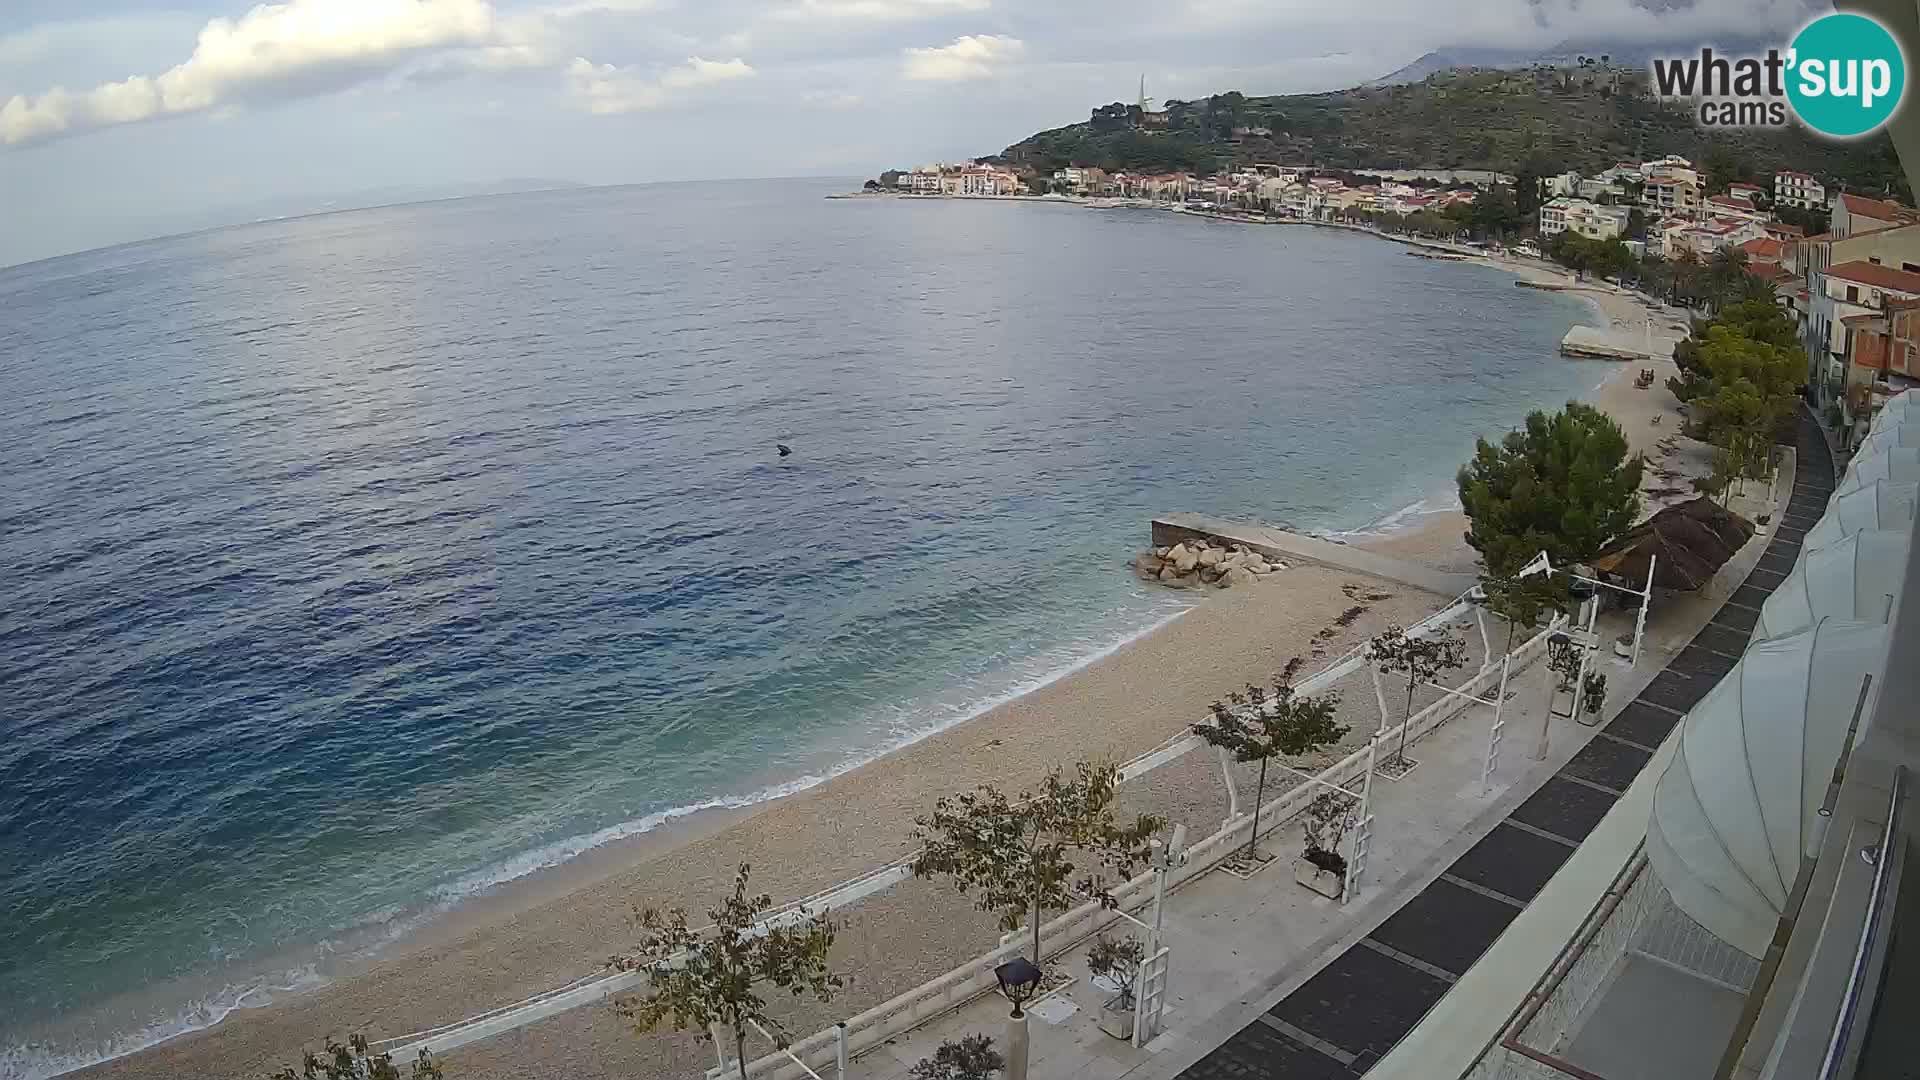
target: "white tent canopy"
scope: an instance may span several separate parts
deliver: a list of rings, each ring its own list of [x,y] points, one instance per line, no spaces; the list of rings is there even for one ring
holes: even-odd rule
[[[1752,637],[1758,642],[1806,630],[1823,618],[1878,623],[1887,621],[1892,595],[1898,592],[1904,577],[1911,535],[1902,530],[1864,530],[1823,547],[1805,549],[1788,577],[1764,603]]]
[[[1818,815],[1865,675],[1880,670],[1887,632],[1886,626],[1826,620],[1810,630],[1750,646],[1740,662],[1686,717],[1676,752],[1657,784],[1645,846],[1653,869],[1679,909],[1718,937],[1757,959],[1764,953],[1795,881],[1802,856],[1816,853],[1820,840]]]
[[[1920,447],[1904,448],[1882,446],[1869,450],[1864,442],[1861,451],[1856,454],[1836,488],[1836,494],[1855,490],[1875,481],[1888,480],[1904,483],[1920,482]]]
[[[1916,501],[1920,499],[1920,484],[1879,481],[1855,490],[1833,496],[1825,513],[1803,539],[1805,550],[1823,547],[1865,529],[1899,529],[1909,527],[1913,521]]]

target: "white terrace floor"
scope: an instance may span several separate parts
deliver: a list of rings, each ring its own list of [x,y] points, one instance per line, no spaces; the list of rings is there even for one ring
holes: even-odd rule
[[[1546,760],[1535,759],[1547,697],[1545,666],[1537,663],[1514,678],[1500,765],[1486,794],[1481,775],[1492,709],[1471,707],[1409,750],[1420,766],[1400,782],[1376,781],[1374,803],[1377,819],[1370,865],[1356,897],[1344,906],[1315,895],[1294,881],[1290,858],[1302,848],[1297,824],[1271,835],[1262,846],[1282,857],[1247,882],[1217,871],[1189,882],[1168,897],[1163,937],[1170,950],[1170,991],[1160,1036],[1141,1050],[1107,1035],[1098,1026],[1101,1005],[1110,995],[1090,983],[1083,944],[1050,961],[1076,976],[1075,982],[1031,1010],[1031,1077],[1160,1080],[1176,1076],[1371,931],[1471,847],[1593,738],[1594,729],[1556,718]],[[1607,716],[1639,692],[1712,615],[1766,547],[1766,536],[1750,543],[1703,594],[1656,600],[1646,653],[1635,671],[1612,657],[1602,664],[1610,680]],[[945,1041],[972,1033],[989,1033],[1004,1050],[1008,1005],[991,994],[856,1058],[847,1074],[859,1080],[905,1078],[911,1066]],[[1617,614],[1602,620],[1603,641],[1632,628]],[[1125,937],[1133,927],[1117,919],[1110,933]],[[1504,1018],[1511,1004],[1486,1003]]]

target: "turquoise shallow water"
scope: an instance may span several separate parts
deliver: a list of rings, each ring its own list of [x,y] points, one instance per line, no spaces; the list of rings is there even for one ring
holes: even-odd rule
[[[220,1016],[236,1002],[322,977],[342,953],[375,946],[461,898],[696,807],[766,799],[967,716],[1177,613],[1181,599],[1137,586],[1121,567],[1156,512],[1186,509],[1329,530],[1354,529],[1447,493],[1475,432],[1495,432],[1598,381],[1597,366],[1558,360],[1554,346],[1585,309],[1490,269],[1407,258],[1397,246],[1353,234],[1058,206],[822,199],[836,184],[786,182],[587,190],[392,208],[231,229],[0,269],[0,678],[0,910],[0,1077],[33,1077]]]

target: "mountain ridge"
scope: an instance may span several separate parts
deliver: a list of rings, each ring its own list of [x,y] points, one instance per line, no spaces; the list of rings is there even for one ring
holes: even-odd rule
[[[1843,143],[1822,139],[1801,128],[1722,130],[1701,128],[1689,108],[1652,98],[1645,71],[1614,65],[1603,67],[1451,68],[1414,82],[1309,94],[1249,96],[1234,90],[1191,101],[1170,101],[1152,129],[1144,129],[1136,107],[1118,103],[1095,109],[1088,120],[1039,132],[1009,146],[993,159],[1047,175],[1071,164],[1117,170],[1212,172],[1227,167],[1265,162],[1357,171],[1372,169],[1470,169],[1545,175],[1572,169],[1591,175],[1619,161],[1640,161],[1675,153],[1705,165],[1717,188],[1734,178],[1770,185],[1774,171],[1793,168],[1841,182],[1850,190],[1911,198],[1886,134]]]

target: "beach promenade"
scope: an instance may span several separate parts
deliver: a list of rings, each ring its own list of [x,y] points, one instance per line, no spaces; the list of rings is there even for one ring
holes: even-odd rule
[[[1418,769],[1401,782],[1376,786],[1375,858],[1358,894],[1345,907],[1304,890],[1281,865],[1245,881],[1210,873],[1171,895],[1164,940],[1170,949],[1170,996],[1161,1034],[1140,1051],[1107,1035],[1095,1023],[1110,994],[1089,982],[1082,947],[1063,959],[1079,980],[1032,1011],[1032,1076],[1188,1080],[1312,1080],[1366,1075],[1453,989],[1564,868],[1575,866],[1582,841],[1612,815],[1644,819],[1649,785],[1634,785],[1685,712],[1737,658],[1764,594],[1777,584],[1832,477],[1832,461],[1812,422],[1805,421],[1796,453],[1795,483],[1778,492],[1775,534],[1755,537],[1700,593],[1663,599],[1649,624],[1648,649],[1635,669],[1615,659],[1602,666],[1611,682],[1603,723],[1590,727],[1560,717],[1552,721],[1546,755],[1536,759],[1546,702],[1544,675],[1537,669],[1515,682],[1506,752],[1488,787],[1480,781],[1490,709],[1472,708],[1417,744]],[[848,1075],[865,1080],[895,1080],[942,1041],[978,1031],[1003,1039],[1007,1005],[990,996],[857,1062]],[[1442,1065],[1425,1052],[1394,1056],[1392,1077],[1454,1076],[1468,1061]],[[1484,1014],[1495,1031],[1516,1002],[1490,997],[1481,980],[1455,1008]],[[1275,833],[1265,844],[1284,859],[1301,846],[1297,824]],[[1568,869],[1571,877],[1609,876],[1618,866],[1602,858],[1603,866]],[[1580,919],[1586,906],[1551,914]]]

